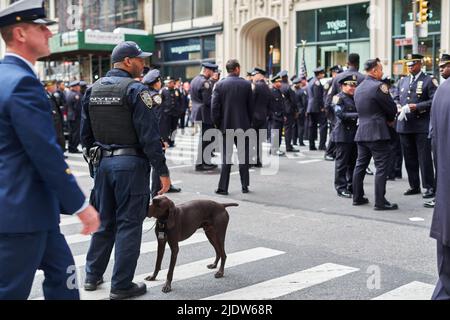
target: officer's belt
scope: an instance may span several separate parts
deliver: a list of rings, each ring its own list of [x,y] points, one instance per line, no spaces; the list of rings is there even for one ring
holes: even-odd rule
[[[144,152],[140,149],[132,148],[119,148],[121,149],[109,150],[102,150],[102,156],[105,157],[124,156],[145,156]]]

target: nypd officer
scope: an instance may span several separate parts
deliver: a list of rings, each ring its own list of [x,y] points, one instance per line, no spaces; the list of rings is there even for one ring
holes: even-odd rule
[[[279,74],[282,80],[281,92],[285,97],[285,105],[284,103],[286,119],[284,126],[285,130],[285,136],[286,152],[298,152],[299,150],[294,148],[292,144],[294,139],[294,133],[296,120],[298,117],[298,112],[296,103],[295,94],[290,85],[287,71],[281,71]]]
[[[112,61],[114,68],[107,73],[106,77],[99,79],[87,92],[83,100],[82,135],[82,145],[89,150],[94,147],[100,147],[102,157],[95,176],[94,193],[94,202],[100,213],[102,220],[100,231],[93,235],[87,257],[85,290],[96,290],[98,285],[102,283],[104,273],[107,268],[113,246],[115,246],[115,261],[111,285],[110,299],[122,299],[142,295],[147,291],[144,283],[136,284],[132,282],[140,251],[142,232],[142,224],[146,216],[150,195],[150,164],[159,174],[162,187],[159,194],[166,193],[170,186],[169,173],[160,140],[160,135],[152,98],[146,86],[134,80],[140,76],[143,70],[145,59],[152,54],[143,52],[137,44],[128,40],[116,46],[112,53]]]
[[[272,84],[271,95],[272,93],[271,101],[269,109],[269,122],[271,138],[271,155],[283,156],[286,154],[279,149],[282,141],[282,133],[283,125],[286,120],[285,107],[284,107],[286,98],[285,97],[281,90],[282,84],[282,80],[279,74],[271,79]],[[275,139],[278,133],[278,139],[276,142]]]
[[[401,112],[398,117],[397,126],[397,131],[400,136],[400,141],[402,146],[410,187],[404,194],[407,195],[421,194],[419,171],[419,167],[422,179],[422,184],[425,190],[423,198],[434,198],[435,181],[431,151],[431,143],[428,137],[429,133],[430,115],[433,97],[438,86],[438,80],[422,72],[422,62],[423,56],[418,54],[410,54],[405,57],[410,75],[403,78],[399,81],[397,93],[395,100]]]
[[[142,81],[149,89],[149,93],[153,103],[153,108],[159,120],[160,131],[161,137],[161,141],[164,151],[169,147],[168,141],[164,141],[163,134],[161,131],[161,114],[164,113],[162,105],[163,102],[160,93],[162,85],[161,75],[159,70],[153,69],[147,73],[144,77]],[[156,169],[152,167],[151,178],[151,192],[152,198],[157,196],[162,187],[160,178],[158,173]],[[181,188],[177,188],[171,185],[167,193],[176,193],[181,192]]]
[[[175,137],[179,119],[180,118],[179,113],[181,103],[181,99],[180,92],[175,87],[175,79],[171,77],[168,77],[165,82],[165,86],[161,92],[163,113],[161,115],[161,127],[165,126],[166,130],[164,137],[165,141],[169,142],[169,147],[172,148],[175,146]]]
[[[439,279],[432,298],[434,300],[450,300],[450,200],[449,196],[450,188],[450,177],[449,173],[450,167],[450,141],[448,138],[450,135],[450,128],[448,124],[450,117],[450,101],[448,98],[450,94],[450,55],[445,54],[441,57],[440,64],[440,68],[441,76],[446,79],[436,91],[433,102],[433,107],[431,111],[431,134],[433,146],[433,152],[436,163],[437,183],[434,215],[432,220],[431,233],[431,237],[437,240],[437,261],[438,265]]]
[[[306,90],[307,82],[305,76],[300,76],[293,80],[296,103],[298,112],[297,125],[299,145],[301,146],[305,146],[304,141],[306,130],[305,131],[306,123],[306,113],[308,102],[307,92]]]
[[[263,130],[267,129],[267,122],[268,116],[271,100],[271,92],[265,78],[266,74],[266,71],[260,68],[255,68],[252,74],[253,82],[253,107],[252,128],[256,130],[257,138],[256,154],[257,156],[256,167],[262,167],[262,145],[261,136],[258,130]]]
[[[336,121],[333,132],[333,140],[336,144],[335,179],[335,186],[338,196],[345,198],[352,198],[353,189],[352,182],[354,170],[356,164],[357,152],[357,146],[355,142],[355,138],[357,127],[358,114],[356,110],[354,99],[354,95],[357,85],[357,80],[356,75],[349,75],[339,81],[342,87],[342,91],[333,98],[334,112],[336,117]]]
[[[212,165],[208,156],[206,160],[204,152],[210,142],[202,140],[207,130],[213,128],[213,123],[211,117],[211,104],[212,90],[213,88],[210,79],[218,68],[217,65],[210,63],[202,63],[202,72],[191,81],[190,93],[192,104],[192,111],[193,121],[202,121],[202,129],[199,144],[199,152],[200,153],[197,159],[196,171],[209,171],[217,168],[217,165]]]
[[[80,299],[76,283],[72,283],[74,260],[66,241],[59,228],[60,214],[77,214],[84,226],[82,233],[86,235],[96,231],[99,225],[98,214],[88,203],[64,160],[63,154],[57,143],[55,130],[52,121],[50,104],[44,90],[35,73],[34,66],[36,60],[49,55],[48,39],[53,35],[47,26],[54,23],[46,18],[44,0],[24,0],[16,2],[0,12],[0,32],[6,44],[6,53],[4,59],[0,61],[0,80],[2,87],[0,94],[0,233],[0,300],[25,300],[29,296],[37,268],[44,271],[43,293],[46,299]]]
[[[80,92],[81,88],[80,81],[74,81],[69,84],[70,90],[67,96],[67,114],[69,129],[69,153],[82,153],[78,150],[78,146],[80,143],[80,132],[81,110],[81,104],[82,96]]]
[[[324,89],[321,81],[325,76],[325,72],[323,67],[319,67],[314,70],[315,76],[309,81],[308,88],[308,102],[307,115],[309,122],[309,147],[311,151],[317,150],[315,143],[318,136],[317,132],[318,130],[318,126],[320,123],[320,138],[319,149],[325,150],[326,138],[326,129],[327,128],[323,129],[327,122],[325,114],[324,103]]]
[[[383,76],[383,67],[379,59],[377,58],[368,60],[365,65],[365,70],[367,74],[367,78],[358,87],[355,92],[355,103],[358,114],[359,122],[359,126],[355,138],[358,145],[358,156],[353,178],[353,204],[357,206],[366,204],[370,201],[364,197],[364,178],[368,167],[372,157],[374,158],[376,170],[375,179],[375,210],[397,210],[399,205],[388,202],[385,197],[386,189],[386,183],[388,172],[391,149],[389,126],[393,127],[397,111],[397,107],[390,94],[388,86],[380,81]]]

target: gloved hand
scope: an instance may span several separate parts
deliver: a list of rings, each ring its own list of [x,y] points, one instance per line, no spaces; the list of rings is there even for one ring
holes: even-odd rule
[[[398,121],[408,121],[407,118],[407,114],[411,113],[410,107],[407,105],[406,105],[402,107],[400,115],[398,117]]]

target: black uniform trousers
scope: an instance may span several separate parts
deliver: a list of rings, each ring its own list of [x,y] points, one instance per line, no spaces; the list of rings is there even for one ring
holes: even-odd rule
[[[393,129],[391,131],[391,151],[390,168],[388,174],[388,179],[402,178],[403,164],[403,154],[401,145],[400,141],[400,137],[398,133]]]
[[[365,194],[364,189],[364,179],[366,174],[366,170],[370,163],[372,157],[374,158],[376,170],[375,179],[375,206],[381,207],[385,205],[387,201],[385,197],[387,176],[389,167],[389,162],[391,153],[390,140],[385,141],[365,142],[358,142],[358,156],[353,178],[353,185],[354,201],[357,202],[361,201]]]
[[[320,112],[319,115],[319,123],[320,129],[319,127],[320,135],[319,146],[319,150],[323,150],[325,151],[327,147],[326,146],[327,139],[328,133],[328,120],[325,112]]]
[[[420,189],[419,168],[421,175],[423,188],[428,189],[435,189],[435,179],[433,166],[433,162],[431,154],[431,142],[426,133],[418,133],[414,134],[400,134],[400,139],[405,160],[405,164],[408,174],[408,178],[411,189]]]
[[[267,130],[267,121],[254,119],[253,122],[253,128],[256,132],[257,137],[257,141],[256,146],[254,146],[255,150],[253,151],[256,156],[256,164],[262,164],[262,154],[263,150],[262,146],[263,140],[266,141],[267,136],[265,137],[264,135],[260,135],[260,130]]]
[[[238,150],[239,168],[241,183],[242,187],[248,187],[250,183],[249,170],[249,144],[248,139],[245,139],[244,145],[240,145],[237,138],[231,139],[232,138],[226,139],[226,135],[223,135],[222,163],[220,179],[218,188],[223,191],[228,191],[229,184],[230,180],[230,176],[232,164],[233,148],[233,144],[237,146]]]
[[[338,142],[340,143],[336,143],[336,151],[335,174],[335,187],[337,192],[341,192],[346,191],[353,192],[353,175],[356,163],[357,155],[357,143],[342,143]]]
[[[303,145],[304,139],[306,135],[306,131],[305,128],[307,124],[305,114],[300,114],[297,120],[296,121],[296,130],[297,128],[296,135],[295,135],[297,138],[294,137],[294,143],[299,142],[299,145]]]
[[[292,144],[293,142],[294,136],[295,124],[296,120],[294,115],[292,114],[290,114],[286,116],[287,119],[284,125],[285,131],[285,139],[286,149],[288,150],[293,148]]]
[[[271,144],[272,144],[271,148],[272,154],[279,150],[280,145],[281,147],[282,139],[282,135],[283,123],[284,122],[273,119],[271,120],[270,121],[270,130]],[[276,135],[278,135],[278,139],[276,141]]]
[[[0,261],[7,261],[6,265],[0,265],[0,300],[24,300],[28,299],[32,286],[36,271],[39,269],[44,271],[45,278],[43,284],[43,292],[46,300],[78,300],[79,296],[74,259],[65,239],[58,228],[52,230],[32,233],[10,234],[0,234]]]
[[[178,128],[179,116],[169,115],[167,115],[166,118],[168,131],[169,133],[169,144],[172,148],[174,146],[175,142],[176,133]]]
[[[78,150],[78,146],[80,143],[80,120],[70,120],[69,123],[69,144],[68,146],[69,152],[74,152]]]
[[[439,241],[437,241],[437,257],[438,267],[439,279],[432,297],[432,300],[450,300],[450,247],[443,244]]]
[[[309,138],[310,148],[315,148],[315,142],[318,137],[318,127],[320,120],[320,113],[309,113],[308,119],[309,125]]]

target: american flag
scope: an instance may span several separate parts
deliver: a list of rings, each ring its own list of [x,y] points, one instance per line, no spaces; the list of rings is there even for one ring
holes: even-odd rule
[[[300,66],[299,73],[299,77],[303,77],[307,78],[307,69],[305,59],[306,41],[302,40],[302,60]]]
[[[271,78],[273,75],[273,47],[274,49],[273,45],[271,45],[269,51],[269,58],[268,67],[269,77]]]

